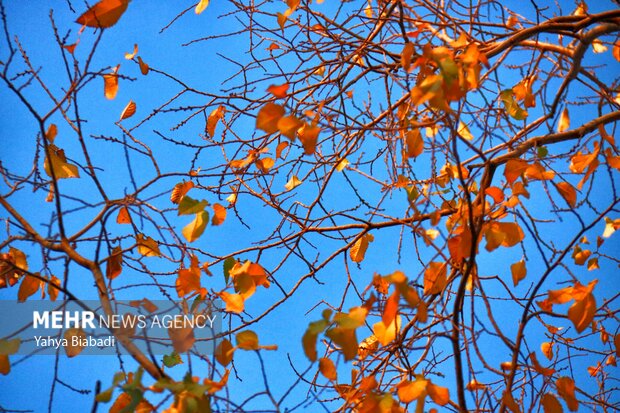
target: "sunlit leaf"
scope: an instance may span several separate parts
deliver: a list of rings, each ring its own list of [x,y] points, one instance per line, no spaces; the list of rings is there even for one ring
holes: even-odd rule
[[[46,131],[45,136],[45,137],[49,142],[53,143],[57,134],[58,130],[56,125],[52,123],[48,128]]]
[[[132,53],[125,53],[124,57],[128,60],[132,60],[137,54],[138,52],[138,45],[136,44],[134,44],[133,51]]]
[[[119,212],[115,221],[119,224],[131,224],[132,221],[129,212],[128,208],[126,206],[122,206],[119,210]]]
[[[336,368],[332,360],[328,358],[321,358],[319,361],[319,370],[323,376],[329,380],[333,381],[337,381],[337,373]]]
[[[243,297],[239,294],[233,294],[226,292],[220,292],[219,295],[226,305],[225,311],[239,314],[239,313],[243,312],[244,308],[244,301]]]
[[[214,137],[215,131],[217,124],[225,115],[226,109],[223,105],[221,105],[212,111],[208,117],[205,130],[209,137]]]
[[[182,233],[185,238],[188,242],[193,242],[201,236],[205,229],[209,221],[209,213],[206,211],[201,211],[196,214],[194,220],[187,225],[183,228]]]
[[[466,385],[466,389],[470,391],[484,390],[488,387],[486,385],[479,382],[475,379],[473,379]]]
[[[285,83],[281,85],[272,85],[268,87],[267,92],[271,93],[274,97],[279,98],[284,98],[287,96],[287,92],[289,87],[289,83]]]
[[[61,286],[61,282],[59,278],[53,275],[52,275],[49,280],[48,284],[47,285],[47,291],[51,301],[56,301],[58,295],[60,291],[58,287],[59,287]]]
[[[406,381],[402,383],[397,386],[397,394],[401,402],[406,404],[425,396],[427,390],[428,380],[421,378],[417,378],[414,382]]]
[[[237,333],[236,337],[236,341],[238,348],[245,350],[255,350],[259,349],[259,340],[257,335],[254,331],[246,330],[241,332]]]
[[[192,255],[190,268],[183,268],[179,269],[178,274],[176,282],[176,289],[179,297],[183,297],[195,291],[198,291],[201,287],[201,274],[200,269],[198,265],[198,258],[194,255]]]
[[[436,385],[429,381],[426,388],[428,394],[434,402],[442,406],[446,405],[450,400],[449,392],[448,388]]]
[[[577,194],[575,189],[572,185],[567,182],[561,182],[556,185],[557,190],[560,194],[571,207],[575,207]]]
[[[128,7],[129,0],[101,0],[89,9],[76,20],[77,23],[86,26],[98,28],[108,28],[114,26]]]
[[[592,42],[592,48],[594,53],[598,54],[606,52],[609,48],[605,45],[603,43],[600,39],[594,39]]]
[[[120,275],[122,271],[122,265],[123,261],[122,250],[120,246],[118,246],[113,249],[111,254],[106,261],[107,265],[106,270],[106,275],[108,279],[113,279]]]
[[[561,133],[562,132],[567,131],[570,126],[570,119],[568,109],[569,108],[565,107],[560,116],[557,127],[557,131]]]
[[[209,4],[209,0],[200,0],[196,6],[195,10],[195,14],[199,15],[200,14],[207,8]]]
[[[212,219],[212,225],[217,226],[221,225],[225,220],[227,215],[227,211],[226,208],[221,205],[217,203],[213,204],[213,209],[214,213]]]
[[[215,358],[222,366],[226,367],[232,361],[234,352],[233,347],[231,343],[228,339],[223,339],[217,346],[215,350]]]
[[[279,143],[276,148],[276,158],[284,159],[282,156],[283,151],[289,146],[289,142],[287,141],[283,141]]]
[[[579,404],[575,396],[575,384],[573,379],[564,376],[557,379],[556,384],[557,389],[559,395],[563,398],[567,405],[570,411],[577,411],[579,407]]]
[[[520,410],[519,406],[514,399],[512,394],[509,390],[505,390],[503,395],[502,400],[506,407],[513,413],[521,413],[521,408]]]
[[[457,132],[462,138],[467,140],[469,141],[473,140],[473,136],[470,131],[468,127],[465,123],[461,122],[459,122]]]
[[[38,291],[41,286],[41,280],[33,276],[26,274],[22,279],[18,292],[18,302],[24,302],[28,298],[33,295]]]
[[[374,235],[367,233],[360,237],[354,244],[350,250],[350,258],[355,262],[359,263],[363,261],[370,242],[374,241]]]
[[[447,282],[447,267],[446,263],[440,262],[430,262],[424,274],[424,295],[439,294],[443,291],[446,286]]]
[[[52,168],[56,179],[79,178],[79,171],[76,165],[68,164],[64,151],[51,143],[48,147],[49,157],[45,156],[44,169],[49,177],[52,177]]]
[[[499,203],[503,201],[505,196],[504,197],[504,193],[500,188],[493,186],[492,186],[485,189],[485,194],[488,195],[493,199],[494,203]]]
[[[285,184],[285,188],[289,191],[302,184],[302,181],[295,175],[293,175],[291,179]]]
[[[526,276],[526,269],[525,262],[526,261],[522,260],[518,262],[511,265],[511,270],[513,282],[514,286],[517,286],[521,280],[523,280]]]
[[[511,159],[506,162],[504,174],[506,178],[508,183],[511,184],[523,174],[529,165],[524,161],[520,159]]]
[[[147,63],[146,64],[140,56],[139,55],[137,59],[138,61],[140,70],[143,76],[148,74],[150,69]]]
[[[187,215],[196,214],[204,211],[204,209],[210,204],[205,200],[198,201],[188,196],[184,196],[179,203],[178,210],[178,215]]]
[[[107,74],[103,75],[104,85],[104,94],[107,99],[112,100],[116,97],[118,90],[118,71],[121,65],[117,65],[112,71],[112,73]]]
[[[393,341],[400,330],[401,326],[401,317],[398,315],[392,319],[392,320],[389,324],[385,324],[382,320],[378,322],[373,325],[373,334],[382,345],[386,346]]]
[[[508,89],[500,92],[500,98],[508,115],[517,120],[523,120],[527,118],[528,112],[519,106],[515,99],[515,93],[512,89]]]
[[[563,409],[560,403],[554,395],[550,393],[545,393],[541,398],[541,402],[540,402],[543,407],[545,413],[563,413]]]
[[[551,342],[543,342],[541,345],[541,350],[542,352],[549,361],[553,358],[553,343]]]
[[[145,238],[143,234],[137,234],[136,237],[137,248],[139,253],[144,256],[150,257],[153,256],[159,256],[161,255],[157,241],[150,237]]]
[[[264,131],[269,134],[274,133],[278,131],[278,123],[280,119],[284,116],[285,112],[284,108],[277,104],[272,103],[266,103],[259,111],[256,118],[256,128]]]
[[[597,309],[596,305],[596,301],[593,294],[589,293],[584,299],[576,301],[569,309],[567,315],[568,317],[574,325],[578,333],[583,332],[592,322]]]
[[[422,154],[424,147],[424,143],[419,128],[414,129],[406,132],[405,136],[406,150],[407,157],[414,158]]]
[[[319,133],[321,132],[321,128],[317,126],[306,124],[298,130],[298,136],[304,148],[304,153],[309,156],[315,152]]]
[[[342,158],[336,165],[336,169],[338,172],[342,172],[350,163],[346,158]]]
[[[194,187],[194,183],[191,181],[186,182],[182,182],[175,185],[171,194],[170,199],[173,203],[178,204],[189,190]]]

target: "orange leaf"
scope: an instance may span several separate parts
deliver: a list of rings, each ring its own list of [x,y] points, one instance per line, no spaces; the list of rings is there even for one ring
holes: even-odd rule
[[[77,42],[70,45],[63,45],[63,48],[67,50],[70,54],[74,54],[76,47],[78,43]]]
[[[175,185],[171,194],[170,198],[173,203],[178,204],[189,190],[194,187],[194,183],[191,181],[186,182],[182,182]]]
[[[225,311],[239,314],[239,313],[243,312],[244,308],[244,301],[243,297],[239,294],[231,294],[227,292],[222,292],[218,294],[225,303],[226,307]]]
[[[68,345],[64,347],[66,353],[69,358],[74,357],[78,355],[82,351],[84,347],[83,342],[86,338],[86,334],[82,329],[78,328],[70,328],[65,331],[64,336],[68,344]]]
[[[116,221],[119,224],[131,224],[132,221],[127,207],[123,205],[119,210]]]
[[[414,158],[420,155],[423,151],[424,147],[424,143],[421,134],[420,130],[417,128],[407,132],[405,135],[407,157]]]
[[[584,299],[575,302],[569,309],[567,315],[574,325],[578,333],[580,333],[586,329],[592,322],[596,311],[596,301],[593,294],[589,292]]]
[[[541,400],[541,404],[543,407],[545,413],[563,413],[563,409],[560,403],[554,395],[550,393],[547,393],[542,396]]]
[[[425,396],[428,384],[428,380],[420,378],[417,378],[414,382],[406,381],[398,385],[397,393],[399,398],[401,402],[406,404]]]
[[[488,195],[493,199],[494,203],[499,203],[503,201],[505,196],[504,195],[503,191],[499,188],[494,186],[492,186],[485,189],[485,194]]]
[[[108,279],[113,279],[117,277],[122,271],[122,264],[123,262],[122,251],[119,245],[113,249],[111,254],[106,261],[107,263],[106,271],[106,275]]]
[[[213,208],[214,214],[212,218],[212,225],[216,226],[220,225],[225,221],[227,214],[227,212],[226,208],[221,205],[217,203],[215,203],[214,205],[213,203]]]
[[[315,151],[318,139],[318,136],[321,130],[319,127],[306,124],[301,128],[299,129],[298,134],[300,140],[304,148],[304,153],[307,155],[312,155]]]
[[[41,285],[41,281],[33,276],[26,274],[23,278],[18,291],[18,302],[24,302],[27,298],[31,296],[37,292]]]
[[[259,110],[256,119],[256,128],[264,131],[269,134],[274,133],[278,131],[278,121],[284,116],[285,112],[284,108],[282,106],[272,103],[268,103]]]
[[[401,53],[401,65],[406,72],[408,72],[410,68],[413,54],[414,50],[414,46],[413,43],[409,42],[407,44],[406,42]]]
[[[8,356],[3,354],[0,354],[0,374],[4,375],[8,375],[10,371],[10,364]]]
[[[283,141],[279,143],[276,148],[276,158],[279,158],[283,159],[282,155],[281,157],[283,151],[289,146],[289,142],[287,141]]]
[[[366,252],[370,242],[374,241],[374,236],[371,234],[365,234],[360,237],[350,249],[350,257],[354,262],[359,263],[363,261],[365,257]]]
[[[435,385],[429,381],[426,389],[429,395],[434,402],[438,404],[443,406],[447,404],[450,400],[448,388],[443,387]]]
[[[270,169],[274,166],[275,162],[274,158],[269,157],[265,157],[265,158],[258,159],[255,163],[256,167],[263,173],[268,173]]]
[[[570,126],[570,119],[568,109],[569,108],[565,107],[560,116],[559,123],[558,121],[557,131],[560,133],[566,131]]]
[[[114,26],[128,7],[129,0],[101,0],[89,9],[76,20],[77,23],[86,26],[98,28],[108,28]]]
[[[336,368],[332,360],[328,358],[321,358],[319,361],[319,369],[322,375],[326,378],[332,381],[337,381],[337,373]]]
[[[183,297],[191,292],[199,290],[201,286],[200,280],[201,274],[198,264],[198,258],[194,255],[192,255],[190,268],[188,269],[183,268],[178,271],[178,276],[176,282],[176,289],[179,297]]]
[[[552,180],[555,176],[555,171],[548,171],[539,163],[535,163],[529,166],[525,171],[526,177],[531,180]]]
[[[103,75],[104,83],[104,94],[107,99],[111,100],[115,98],[117,94],[118,90],[118,75],[117,73],[120,66],[119,64],[114,68],[112,73]]]
[[[223,339],[217,346],[215,350],[215,357],[218,362],[224,367],[228,365],[232,361],[233,357],[233,351],[234,353],[233,347],[231,343],[228,339]]]
[[[570,411],[578,411],[579,404],[575,396],[575,383],[571,378],[567,377],[559,377],[556,382],[556,386],[559,394],[565,401]]]
[[[514,413],[521,413],[521,411],[518,405],[514,399],[511,393],[507,390],[505,390],[503,395],[502,400],[504,404],[508,409]]]
[[[272,85],[268,87],[267,92],[271,93],[274,97],[279,98],[285,98],[287,95],[287,91],[289,87],[289,83],[284,83],[286,84],[278,85]]]
[[[524,171],[528,168],[527,162],[520,159],[511,159],[506,162],[505,168],[504,175],[507,180],[509,184],[512,184],[515,180],[519,178]]]
[[[511,270],[513,282],[514,286],[517,286],[521,280],[525,278],[527,273],[524,259],[520,261],[511,265]]]
[[[393,321],[396,316],[398,312],[398,306],[400,295],[396,289],[392,294],[387,300],[385,306],[382,317],[382,320],[385,325],[389,325]]]
[[[143,74],[141,75],[147,75],[150,69],[147,63],[144,62],[140,56],[137,57],[141,73]]]
[[[218,122],[222,119],[224,115],[226,110],[224,106],[220,105],[218,108],[214,109],[208,117],[206,126],[205,130],[210,137],[214,137],[216,127]]]
[[[58,294],[60,290],[58,288],[61,284],[60,279],[59,279],[55,276],[52,275],[47,285],[47,290],[51,301],[56,301]]]
[[[541,345],[541,350],[542,352],[549,361],[553,358],[553,343],[551,342],[543,342]]]
[[[574,208],[576,204],[576,196],[577,196],[575,188],[567,182],[561,182],[556,185],[557,190],[560,194],[570,206]]]
[[[447,268],[446,263],[438,262],[430,262],[424,274],[424,295],[435,294],[440,294],[446,286],[447,282]]]
[[[478,382],[476,379],[472,379],[467,385],[466,388],[467,390],[472,391],[483,390],[487,388],[487,386],[483,384]]]

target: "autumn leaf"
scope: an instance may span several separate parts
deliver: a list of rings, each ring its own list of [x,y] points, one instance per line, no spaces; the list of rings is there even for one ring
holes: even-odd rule
[[[148,257],[157,256],[161,256],[158,243],[152,238],[147,236],[146,239],[143,234],[136,234],[136,240],[138,251],[141,255]]]
[[[405,135],[407,157],[414,158],[422,154],[424,147],[424,143],[421,134],[420,130],[417,128],[407,132]]]
[[[118,91],[118,71],[121,65],[117,65],[112,71],[112,73],[103,75],[104,85],[104,93],[105,97],[109,100],[113,100],[116,96]]]
[[[479,382],[475,379],[471,379],[466,386],[466,389],[470,391],[484,390],[488,387],[486,385]]]
[[[49,156],[45,156],[44,169],[49,177],[53,177],[52,170],[56,179],[75,178],[80,178],[78,167],[68,163],[64,151],[51,143],[48,147]]]
[[[53,143],[57,134],[58,130],[56,125],[52,123],[48,128],[45,133],[45,138],[51,143]]]
[[[540,402],[543,407],[545,413],[563,413],[563,409],[560,403],[554,395],[550,393],[545,393],[541,398],[541,402]]]
[[[112,252],[106,261],[107,264],[106,269],[106,275],[108,279],[113,279],[117,277],[122,271],[122,262],[123,264],[122,250],[120,246],[116,246],[112,251]]]
[[[439,294],[443,291],[446,286],[447,282],[447,268],[446,263],[440,262],[430,262],[427,269],[424,273],[424,295]]]
[[[342,172],[350,163],[346,158],[342,158],[336,165],[336,167],[335,167],[338,172]]]
[[[195,291],[198,291],[201,287],[201,274],[200,269],[198,265],[198,259],[196,255],[192,255],[191,260],[190,269],[183,268],[179,269],[177,278],[176,283],[176,289],[179,297],[181,298]]]
[[[414,51],[414,47],[413,43],[409,42],[405,43],[405,44],[401,53],[401,65],[403,69],[407,72],[409,72],[409,71],[411,64]]]
[[[294,141],[296,137],[297,132],[300,127],[304,125],[304,123],[294,116],[290,115],[291,116],[285,116],[279,119],[277,123],[277,127],[281,134],[286,137],[292,141]]]
[[[261,158],[256,161],[255,164],[257,168],[258,169],[263,173],[268,173],[270,169],[274,166],[275,162],[274,158],[268,157],[264,157],[266,158]]]
[[[276,148],[276,158],[278,158],[283,159],[282,154],[285,149],[289,146],[289,142],[287,141],[283,141],[279,143]]]
[[[150,69],[148,64],[144,62],[142,58],[139,55],[137,59],[138,61],[139,67],[142,74],[142,75],[146,76],[149,72]]]
[[[180,202],[179,201],[178,212],[179,216],[183,215],[187,215],[196,214],[204,211],[204,209],[208,206],[208,202],[205,200],[198,201],[188,196],[183,196]]]
[[[285,184],[285,188],[289,191],[302,184],[302,182],[297,176],[293,175],[291,179]]]
[[[557,190],[560,194],[570,206],[574,208],[576,205],[576,196],[577,196],[575,188],[567,182],[561,182],[556,185]]]
[[[438,386],[429,381],[426,387],[426,390],[428,394],[434,402],[442,406],[446,405],[450,401],[449,392],[448,388]]]
[[[236,338],[237,347],[243,350],[255,350],[259,349],[259,340],[257,335],[254,331],[246,330],[241,332],[237,333]]]
[[[129,212],[128,208],[126,206],[122,206],[119,210],[119,212],[115,221],[119,224],[131,224],[132,221]]]
[[[511,270],[513,282],[514,286],[516,287],[522,279],[523,280],[526,276],[526,269],[525,262],[526,261],[522,260],[518,262],[511,265]]]
[[[278,131],[278,121],[284,116],[285,112],[284,108],[277,104],[272,103],[268,103],[259,110],[256,119],[256,128],[264,131],[269,134],[274,133]]]
[[[354,262],[359,263],[363,261],[370,242],[374,242],[374,235],[367,233],[358,238],[350,250],[350,257]]]
[[[468,127],[465,123],[461,122],[460,121],[457,130],[457,132],[462,138],[466,140],[471,141],[473,140],[473,136],[470,131]]]
[[[101,0],[89,9],[76,20],[76,22],[82,25],[97,28],[108,28],[114,26],[128,7],[129,0]]]
[[[244,298],[239,294],[232,294],[224,291],[224,292],[219,293],[220,298],[223,300],[226,305],[225,311],[234,313],[239,314],[244,311]]]
[[[138,51],[138,44],[134,44],[133,51],[132,53],[125,53],[124,57],[125,57],[126,60],[132,60],[137,55]]]
[[[328,358],[321,358],[319,361],[319,370],[323,376],[329,380],[333,381],[337,381],[337,373],[336,368],[332,360]]]
[[[567,405],[570,411],[577,411],[579,407],[579,404],[575,396],[575,384],[573,379],[564,376],[557,379],[556,384],[557,389],[559,395],[563,398]]]
[[[212,111],[208,117],[205,130],[210,138],[214,136],[216,127],[218,123],[225,115],[226,109],[222,104]]]
[[[509,116],[516,120],[523,120],[527,118],[528,112],[519,106],[519,105],[515,99],[515,94],[514,89],[508,89],[500,92],[500,99],[503,104],[505,109]]]
[[[419,399],[419,398],[424,397],[427,393],[428,380],[421,378],[417,378],[414,382],[406,381],[402,383],[397,386],[397,394],[401,402],[407,404]]]
[[[566,131],[570,126],[570,119],[568,109],[569,108],[565,107],[562,112],[558,123],[557,130],[560,133]]]
[[[135,114],[136,110],[136,103],[131,100],[130,100],[123,110],[120,117],[120,120],[123,120],[129,118]]]
[[[203,211],[196,213],[194,220],[182,229],[182,233],[185,238],[188,242],[193,242],[201,236],[205,229],[209,221],[209,213],[207,211]]]
[[[64,337],[67,341],[68,345],[64,347],[67,356],[71,358],[76,356],[81,353],[84,347],[83,342],[86,338],[85,332],[80,328],[69,328],[64,332]]]
[[[541,350],[542,352],[549,361],[553,358],[553,343],[551,342],[543,342],[541,345]]]
[[[503,201],[505,197],[503,192],[500,188],[493,186],[492,186],[485,189],[485,194],[490,196],[493,199],[494,203],[499,203]]]
[[[529,165],[524,161],[520,159],[511,159],[506,162],[504,174],[508,183],[511,184],[523,174]]]
[[[281,85],[272,85],[268,87],[267,92],[271,93],[274,97],[279,98],[284,98],[287,96],[287,92],[289,87],[289,83],[285,83]]]
[[[226,208],[221,205],[217,203],[213,204],[213,209],[214,213],[212,219],[212,225],[217,226],[221,225],[225,220],[227,215],[227,211]]]
[[[569,309],[567,315],[568,317],[574,325],[578,333],[583,332],[592,322],[597,309],[595,297],[592,293],[588,293],[584,299],[576,301]]]
[[[392,321],[386,324],[384,321],[379,321],[373,325],[373,334],[384,347],[393,341],[400,330],[401,326],[401,317],[397,314],[392,320]]]
[[[171,194],[170,198],[173,203],[179,204],[182,199],[189,190],[194,187],[194,183],[191,181],[186,182],[182,182],[175,185]]]
[[[61,282],[59,278],[53,275],[52,275],[49,280],[47,284],[47,291],[51,301],[56,301],[58,295],[60,291],[58,287],[62,286],[61,285]]]
[[[200,0],[196,6],[195,10],[195,14],[199,15],[200,14],[208,7],[209,3],[210,0]]]
[[[41,280],[31,275],[26,274],[22,279],[18,292],[18,302],[24,302],[28,298],[37,292],[41,286]],[[37,272],[36,275],[40,275]]]
[[[514,399],[511,392],[509,390],[505,390],[502,399],[502,401],[507,408],[513,413],[521,413],[519,406]]]
[[[318,335],[324,331],[328,324],[329,315],[323,319],[310,323],[302,338],[302,344],[304,352],[310,361],[316,361],[317,357],[316,343],[317,341]],[[324,315],[328,315],[325,312]]]
[[[304,155],[310,155],[315,152],[319,134],[322,128],[319,127],[306,124],[298,130],[298,136],[304,148]]]
[[[232,361],[234,352],[233,347],[231,343],[228,339],[223,339],[217,346],[215,350],[215,357],[219,364],[225,367]]]

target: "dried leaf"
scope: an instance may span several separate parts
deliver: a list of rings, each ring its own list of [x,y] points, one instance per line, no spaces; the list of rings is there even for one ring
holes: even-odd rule
[[[128,208],[126,206],[122,206],[119,210],[119,212],[115,221],[119,224],[131,224],[132,221],[129,212]]]
[[[271,93],[274,97],[279,98],[284,98],[287,96],[287,92],[290,84],[286,83],[285,84],[279,85],[272,85],[268,87],[267,92]]]
[[[145,238],[143,234],[136,234],[136,240],[138,251],[141,255],[148,257],[155,256],[161,256],[161,255],[157,241],[148,236]]]
[[[76,20],[77,23],[86,26],[98,28],[108,28],[114,26],[128,7],[129,0],[101,0],[89,9]]]
[[[226,292],[220,292],[219,295],[226,305],[225,311],[240,314],[244,309],[244,301],[243,297],[239,294],[233,294]]]
[[[321,358],[319,361],[319,370],[323,376],[329,380],[333,381],[337,381],[337,373],[336,368],[332,360],[328,358]]]
[[[443,291],[447,284],[447,267],[446,263],[440,262],[430,262],[424,274],[424,295],[439,294]]]
[[[200,0],[195,9],[195,14],[199,15],[200,14],[207,8],[209,4],[209,0]]]
[[[567,182],[561,182],[556,185],[557,190],[560,194],[570,206],[574,208],[576,204],[576,200],[577,194],[575,189],[572,185]]]
[[[218,108],[214,109],[208,117],[206,127],[205,129],[209,137],[214,137],[215,131],[217,124],[225,115],[226,109],[222,104]]]
[[[570,126],[570,119],[568,109],[569,108],[565,107],[560,116],[559,123],[558,121],[557,131],[560,133],[566,131]]]
[[[289,191],[302,184],[303,180],[302,182],[296,175],[293,175],[291,179],[285,184],[285,188]]]
[[[316,126],[312,126],[307,124],[298,130],[298,135],[301,142],[304,148],[304,153],[309,156],[315,152],[319,134],[322,128]]]
[[[227,215],[227,211],[226,208],[221,205],[217,203],[213,204],[213,209],[214,213],[212,219],[212,225],[217,226],[222,224],[225,220]]]
[[[147,63],[144,62],[140,56],[137,57],[141,73],[146,76],[148,74],[150,69]]]
[[[284,108],[282,106],[272,103],[268,103],[259,110],[256,119],[256,128],[264,131],[269,134],[273,133],[278,132],[278,121],[284,116],[285,112]]]
[[[350,258],[355,262],[359,263],[363,261],[368,247],[370,242],[374,241],[374,236],[367,233],[360,237],[350,249]]]
[[[79,178],[79,171],[77,166],[68,163],[63,150],[50,143],[48,147],[49,157],[46,155],[44,162],[44,169],[49,177],[52,177],[52,168],[56,179]]]
[[[67,346],[64,347],[66,353],[69,358],[74,357],[81,353],[84,347],[83,342],[86,338],[86,334],[82,329],[78,328],[69,328],[64,332],[64,337],[67,341]]]
[[[132,53],[125,53],[124,57],[128,60],[132,60],[137,54],[138,52],[138,45],[136,44],[134,44],[133,51]]]
[[[113,249],[111,254],[106,261],[107,264],[106,269],[106,275],[108,279],[113,279],[120,275],[122,271],[122,262],[123,264],[122,250],[120,246],[118,246]]]
[[[232,361],[234,352],[233,347],[231,343],[228,339],[223,339],[217,346],[215,350],[215,358],[222,366],[226,367]]]
[[[33,295],[38,291],[41,286],[41,280],[33,276],[26,274],[22,279],[18,292],[18,302],[24,302],[28,298]],[[40,275],[37,272],[36,275]]]
[[[561,377],[556,380],[556,385],[559,395],[563,398],[567,405],[570,411],[577,411],[579,407],[579,404],[575,396],[575,384],[572,378],[566,377]]]
[[[519,282],[525,278],[527,273],[524,259],[520,261],[511,265],[511,271],[512,275],[513,283],[515,287],[519,284]]]
[[[186,182],[182,182],[175,185],[171,194],[170,198],[173,203],[178,204],[189,190],[194,187],[194,183],[191,181]]]
[[[204,231],[209,221],[209,213],[206,211],[201,211],[196,214],[194,220],[187,225],[183,228],[182,233],[186,240],[191,243],[198,239]]]
[[[120,117],[120,120],[123,120],[129,118],[135,114],[136,110],[136,103],[131,100],[130,100],[123,110]]]
[[[550,393],[547,393],[542,396],[541,401],[541,405],[543,405],[544,413],[563,413],[563,409],[560,403],[555,396]]]
[[[112,71],[112,73],[103,75],[104,83],[104,94],[107,99],[112,100],[116,97],[118,90],[118,75],[117,73],[121,65],[117,65]]]

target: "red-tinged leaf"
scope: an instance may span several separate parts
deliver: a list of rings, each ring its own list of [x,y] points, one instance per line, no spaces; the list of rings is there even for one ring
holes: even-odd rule
[[[535,352],[531,352],[529,356],[530,356],[531,363],[535,371],[544,376],[548,377],[552,376],[555,372],[555,369],[551,368],[546,368],[544,367],[539,363]]]
[[[414,44],[410,42],[407,43],[406,42],[401,53],[401,65],[406,72],[408,72],[410,68],[414,51]]]
[[[470,391],[484,390],[488,387],[486,385],[479,382],[475,379],[473,379],[466,385],[466,389]]]
[[[231,343],[228,339],[223,339],[217,346],[215,350],[215,358],[222,366],[226,367],[232,361],[234,352],[233,347]]]
[[[106,275],[108,279],[113,279],[117,277],[122,271],[122,262],[123,264],[122,250],[119,245],[113,249],[111,254],[106,261],[107,264],[106,269]]]
[[[194,183],[191,181],[186,182],[182,182],[175,185],[171,194],[170,198],[173,203],[179,204],[182,199],[189,190],[194,187]]]
[[[572,378],[566,377],[561,377],[556,380],[556,385],[559,395],[563,398],[567,405],[570,411],[577,411],[579,407],[579,404],[575,396],[575,384]]]
[[[272,85],[268,87],[267,92],[271,93],[274,97],[279,98],[284,98],[287,96],[287,92],[289,88],[289,83],[284,83],[286,84],[278,85]]]
[[[24,302],[28,298],[33,295],[38,291],[41,286],[41,280],[33,276],[26,274],[22,279],[18,292],[18,302]],[[38,275],[38,273],[35,274]]]
[[[584,299],[577,301],[569,308],[567,316],[574,325],[578,333],[583,332],[593,321],[596,310],[596,301],[593,294],[589,293]]]
[[[435,294],[439,294],[443,291],[447,284],[447,267],[446,263],[440,262],[430,262],[424,274],[424,294],[427,295]]]
[[[108,28],[114,26],[128,7],[129,0],[101,0],[89,9],[76,20],[77,23],[86,26],[98,28]]]
[[[315,152],[319,134],[322,130],[318,126],[314,126],[306,124],[298,130],[298,135],[301,142],[304,148],[304,153],[309,156]]]
[[[227,211],[226,208],[221,205],[217,203],[213,204],[213,209],[214,213],[212,219],[212,225],[217,226],[222,224],[225,220],[227,215]]]
[[[385,325],[389,325],[395,318],[398,312],[398,305],[400,297],[398,290],[395,290],[392,294],[386,301],[382,316],[382,320]]]
[[[336,368],[332,360],[328,358],[321,358],[319,361],[319,370],[323,376],[329,380],[333,381],[337,381],[337,373]]]
[[[614,336],[614,339],[615,353],[617,357],[620,357],[620,333]]]
[[[76,48],[78,44],[77,42],[70,45],[63,45],[63,48],[69,52],[70,54],[74,54]]]
[[[8,356],[3,354],[0,354],[0,374],[4,375],[8,375],[9,374],[11,369],[10,366],[10,362]]]
[[[499,203],[503,201],[505,197],[503,192],[500,188],[493,186],[492,186],[485,189],[485,194],[488,195],[493,199],[494,203]]]
[[[128,207],[124,206],[119,209],[119,212],[115,221],[119,224],[131,224],[132,221],[129,212]]]
[[[541,404],[543,407],[545,413],[563,413],[563,409],[560,403],[554,395],[550,393],[547,393],[542,396],[541,400]]]
[[[520,261],[511,265],[511,272],[514,286],[516,287],[519,283],[519,282],[525,278],[527,273],[524,259]]]

